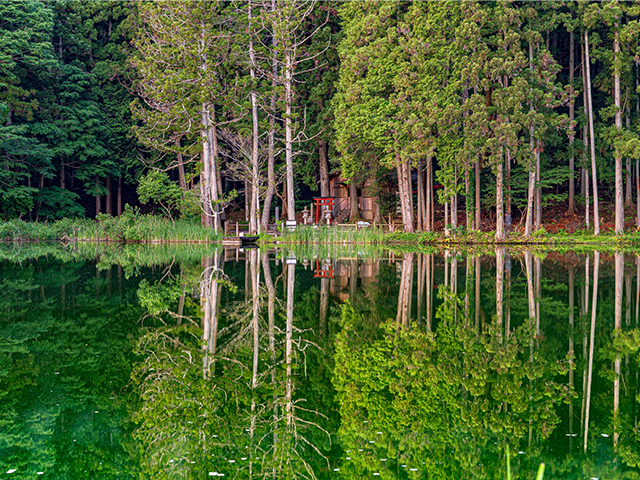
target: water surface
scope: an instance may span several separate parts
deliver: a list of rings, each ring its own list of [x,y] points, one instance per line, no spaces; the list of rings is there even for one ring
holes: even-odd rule
[[[534,479],[540,463],[546,463],[545,478],[638,478],[638,377],[640,262],[631,254],[531,253],[500,248],[486,254],[449,250],[410,252],[325,248],[290,250],[230,250],[206,246],[172,247],[40,246],[0,247],[0,478],[311,478],[507,478],[507,451],[512,478]]]

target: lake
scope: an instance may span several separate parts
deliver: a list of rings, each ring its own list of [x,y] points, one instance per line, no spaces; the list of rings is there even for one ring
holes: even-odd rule
[[[344,246],[306,246],[295,249],[225,249],[208,246],[37,245],[0,245],[0,479],[252,478],[535,479],[541,463],[545,464],[544,479],[639,478],[640,438],[638,427],[640,262],[635,255],[622,253],[533,251],[486,247],[477,251],[438,248],[410,251]]]

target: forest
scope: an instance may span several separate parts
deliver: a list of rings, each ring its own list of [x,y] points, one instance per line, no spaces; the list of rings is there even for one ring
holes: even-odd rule
[[[499,242],[511,227],[527,237],[546,228],[622,234],[640,227],[640,3],[616,1],[581,2],[565,1],[432,2],[279,0],[175,1],[23,1],[0,2],[0,218],[39,222],[104,214],[118,216],[129,206],[171,218],[187,218],[218,231],[227,218],[248,222],[250,231],[262,232],[277,218],[301,222],[301,213],[317,198],[345,198],[331,213],[333,220],[353,223],[363,219],[379,225],[400,220],[405,231],[494,231]]]

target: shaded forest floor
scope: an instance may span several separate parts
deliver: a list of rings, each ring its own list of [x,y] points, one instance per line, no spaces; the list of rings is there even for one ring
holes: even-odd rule
[[[584,205],[578,205],[575,213],[569,214],[567,202],[559,204],[543,207],[543,212],[541,226],[547,232],[552,234],[565,233],[570,234],[578,232],[588,232],[593,230],[593,207],[590,208],[590,227],[586,226]],[[614,213],[614,206],[608,202],[600,205],[600,213],[601,233],[610,233],[614,231],[615,224]],[[494,232],[496,228],[496,217],[495,210],[482,210],[481,232]],[[635,221],[636,217],[636,206],[625,207],[625,233],[637,232]],[[524,233],[525,215],[514,208],[513,212],[512,229],[513,233]],[[442,231],[444,227],[444,209],[440,208],[436,212],[436,218],[434,224],[436,231]],[[466,227],[466,215],[463,208],[458,214],[458,225]]]

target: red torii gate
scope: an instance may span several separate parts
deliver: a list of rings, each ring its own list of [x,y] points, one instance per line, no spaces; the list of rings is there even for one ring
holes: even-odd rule
[[[320,207],[328,207],[332,212],[334,208],[334,197],[314,197],[315,206],[316,208],[315,223],[319,225],[320,213]],[[332,217],[329,219],[331,225],[333,221]]]

